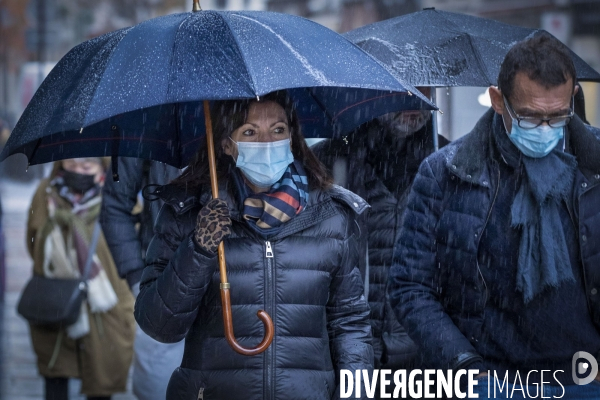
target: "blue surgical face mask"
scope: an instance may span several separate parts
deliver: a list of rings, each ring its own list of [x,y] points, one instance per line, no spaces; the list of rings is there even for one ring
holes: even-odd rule
[[[236,165],[243,173],[246,179],[256,186],[262,188],[268,188],[280,180],[287,168],[294,160],[290,145],[290,139],[287,139],[274,142],[236,142],[230,138],[238,146],[238,156],[236,161]]]
[[[508,136],[513,144],[526,156],[534,158],[541,158],[550,153],[564,136],[564,127],[551,127],[547,124],[543,124],[533,129],[524,129],[519,126],[517,120],[511,117],[512,121],[512,129]]]

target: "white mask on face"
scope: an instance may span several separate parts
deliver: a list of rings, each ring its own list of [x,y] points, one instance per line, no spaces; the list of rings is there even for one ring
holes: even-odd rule
[[[385,126],[389,128],[392,133],[400,138],[405,138],[413,134],[419,130],[422,129],[431,117],[431,112],[425,110],[421,111],[410,111],[389,113],[377,118]]]
[[[287,168],[294,160],[290,145],[290,139],[286,139],[273,142],[236,142],[230,138],[238,146],[238,156],[236,162],[236,166],[241,170],[248,181],[260,188],[268,188],[280,180]]]

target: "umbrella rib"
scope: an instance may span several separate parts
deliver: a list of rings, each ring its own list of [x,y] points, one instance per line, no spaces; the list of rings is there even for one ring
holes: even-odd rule
[[[249,70],[242,52],[240,50],[240,44],[235,35],[233,35],[233,31],[230,25],[226,19],[220,13],[216,13],[223,22],[228,28],[228,32],[233,39],[236,44],[235,51],[244,62],[242,63],[246,71],[246,74],[249,78],[252,83],[252,90],[256,97],[258,96],[257,85],[255,80]],[[238,15],[233,13],[230,15]]]
[[[309,95],[315,102],[326,116],[329,122],[333,125],[334,118],[324,105],[319,99],[312,91],[310,88],[305,88]]]
[[[102,72],[102,76],[106,70],[111,63],[113,57],[116,49],[117,49],[119,44],[129,33],[135,26],[125,29],[125,32],[111,50],[109,58],[106,63],[103,71]],[[81,125],[86,125],[87,120],[89,111],[93,108],[92,105],[96,98],[96,92],[100,85],[101,79],[99,79],[96,84],[93,90],[93,94],[91,96],[92,101],[90,103],[87,109],[84,117]]]
[[[311,76],[315,78],[322,86],[333,86],[334,84],[328,80],[323,72],[318,70],[311,66],[307,59],[303,56],[286,40],[282,36],[277,33],[270,27],[256,20],[243,15],[232,14],[238,17],[247,19],[261,26],[270,32],[278,38],[292,53],[300,62],[305,68]]]
[[[471,36],[467,34],[467,38],[471,47],[476,58],[477,62],[479,68],[488,80],[488,85],[493,85],[497,78],[493,78],[488,75],[488,71],[483,61],[479,52],[478,50],[477,52]]]
[[[173,37],[173,43],[170,60],[169,63],[169,70],[172,71],[172,68],[175,57],[175,43],[181,27],[193,16],[193,12],[191,14],[181,21],[177,28],[177,29]],[[172,81],[173,80],[169,79],[167,91],[166,95],[166,99],[170,99],[171,98],[172,88]]]

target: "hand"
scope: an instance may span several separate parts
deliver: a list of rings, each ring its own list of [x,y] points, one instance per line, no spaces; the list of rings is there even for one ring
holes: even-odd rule
[[[220,242],[231,234],[231,221],[229,215],[229,210],[226,201],[222,199],[213,199],[206,204],[200,211],[197,216],[196,225],[194,236],[197,244],[206,251],[210,253],[216,253]]]

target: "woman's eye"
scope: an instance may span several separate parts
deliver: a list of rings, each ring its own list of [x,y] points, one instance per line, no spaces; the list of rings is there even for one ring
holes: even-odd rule
[[[281,134],[286,133],[286,128],[284,127],[278,127],[274,129],[274,132],[278,134]]]
[[[242,135],[243,134],[245,136],[250,136],[254,135],[254,130],[250,129],[243,131]]]

